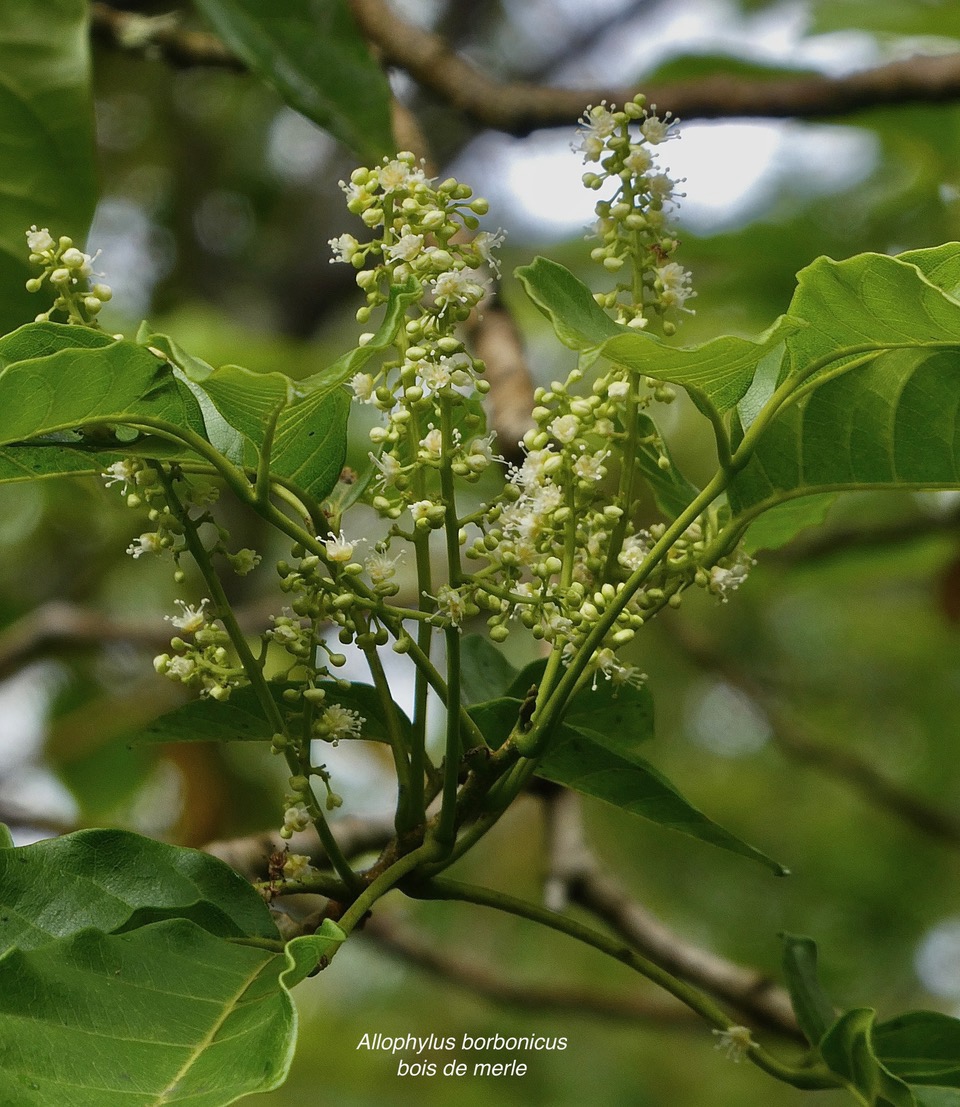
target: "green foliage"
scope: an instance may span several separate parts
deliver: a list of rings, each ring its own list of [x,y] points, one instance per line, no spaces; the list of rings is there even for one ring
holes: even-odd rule
[[[0,849],[3,924],[0,931],[0,1094],[7,1102],[41,1106],[55,1101],[93,1107],[135,1102],[225,1104],[247,1094],[277,1086],[286,1076],[297,1020],[287,989],[331,955],[342,937],[332,922],[316,937],[297,939],[287,956],[262,899],[228,867],[209,856],[118,831],[87,831],[25,847]],[[97,1050],[91,1054],[91,1034],[96,1036]]]
[[[380,238],[364,243],[343,235],[340,260],[368,267],[363,321],[383,309],[377,330],[313,376],[209,363],[144,323],[135,341],[114,338],[81,314],[78,325],[33,322],[0,338],[0,483],[100,472],[129,458],[146,460],[164,509],[150,507],[183,542],[174,555],[193,554],[208,597],[175,621],[180,634],[157,666],[202,694],[126,736],[164,750],[179,744],[269,742],[289,768],[281,835],[315,826],[326,853],[319,876],[300,857],[273,859],[263,897],[320,892],[335,898],[341,918],[285,944],[262,895],[214,858],[119,831],[85,831],[18,849],[0,825],[0,1101],[20,1104],[223,1103],[277,1086],[287,1075],[297,1024],[288,990],[326,964],[381,896],[395,887],[427,900],[459,885],[432,879],[486,835],[533,775],[785,874],[784,867],[701,812],[652,761],[653,697],[636,667],[617,660],[615,652],[694,583],[725,599],[741,582],[751,551],[783,545],[801,529],[822,521],[840,490],[956,488],[960,482],[954,415],[960,403],[960,245],[815,261],[802,270],[789,309],[756,339],[729,334],[684,346],[614,322],[574,273],[542,257],[516,271],[523,288],[585,372],[606,359],[630,378],[605,378],[589,399],[570,399],[562,382],[550,387],[570,408],[540,409],[527,451],[570,467],[560,547],[525,550],[527,577],[463,572],[460,529],[484,514],[459,516],[454,484],[480,478],[488,462],[478,395],[460,395],[481,372],[452,333],[484,296],[481,256],[496,236],[461,242],[487,208],[454,181],[432,189],[411,154],[376,178],[392,148],[388,84],[360,36],[346,1],[281,4],[274,13],[252,0],[198,0],[198,6],[232,50],[287,102],[375,165],[355,176],[353,209]],[[536,920],[608,953],[664,986],[761,1067],[800,1088],[843,1088],[866,1107],[956,1107],[960,1101],[960,1020],[916,1011],[880,1023],[866,1006],[836,1013],[820,982],[813,939],[785,935],[782,972],[811,1055],[796,1066],[772,1059],[699,990],[571,919],[484,889],[455,896]],[[10,154],[0,195],[0,330],[24,317],[22,233],[33,222],[82,233],[94,205],[85,4],[29,2],[0,31],[0,137]],[[328,811],[342,802],[310,749],[315,738],[361,737],[389,747],[397,778],[396,838],[367,873],[342,854],[313,790],[312,777],[326,785]],[[259,656],[239,628],[215,555],[245,574],[257,558],[231,553],[209,500],[179,502],[175,488],[195,474],[222,479],[242,505],[291,545],[296,566],[280,567],[293,612],[261,639]],[[400,587],[353,558],[355,538],[333,535],[346,508],[365,498],[415,550],[417,611],[390,603]],[[702,488],[683,475],[648,406],[665,396],[648,382],[680,385],[706,420],[719,466]],[[372,470],[330,500],[348,451],[348,385],[394,420],[379,438],[382,498],[375,502]],[[577,548],[593,484],[602,487],[608,445],[629,441],[602,554]],[[460,635],[462,622],[479,614],[478,598],[492,611],[492,636],[506,637],[508,612],[553,652],[519,670],[486,638]],[[638,313],[653,296],[661,321],[684,305],[665,295],[664,246],[652,237],[635,275]],[[400,711],[375,652],[392,641],[418,668],[413,716]],[[321,658],[332,626],[365,654],[373,684],[337,681]],[[543,519],[518,519],[531,489],[517,483],[485,520],[543,537]],[[447,706],[442,758],[427,743],[428,686]],[[577,436],[580,421],[613,396],[616,384],[626,412]],[[757,72],[759,68],[716,59],[681,60],[671,72]],[[641,530],[635,504],[651,496],[666,523]],[[427,647],[434,630],[446,638],[446,678]],[[445,578],[432,566],[431,530],[444,540]],[[447,258],[423,261],[422,247],[434,235]],[[566,608],[545,598],[556,580]],[[483,536],[496,546],[504,535],[491,524]],[[881,4],[875,21],[899,21]]]

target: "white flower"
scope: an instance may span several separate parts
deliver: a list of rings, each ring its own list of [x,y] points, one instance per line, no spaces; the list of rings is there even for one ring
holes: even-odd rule
[[[552,435],[560,442],[565,445],[569,444],[576,438],[580,428],[580,421],[578,417],[571,414],[556,417],[549,425],[549,429]]]
[[[606,474],[606,469],[602,462],[609,456],[609,450],[600,453],[592,454],[587,453],[583,454],[574,462],[573,469],[575,475],[582,480],[600,481]]]
[[[328,537],[325,541],[326,556],[328,560],[337,563],[345,563],[351,560],[356,544],[347,541],[341,529],[338,536]]]
[[[672,117],[669,111],[664,118],[660,118],[654,114],[649,115],[643,122],[640,127],[641,132],[646,140],[652,145],[657,145],[670,139],[679,137],[678,133],[672,128],[680,121]]]
[[[440,429],[432,426],[428,432],[420,442],[419,445],[430,457],[437,458],[441,457],[443,450],[443,437]]]
[[[362,728],[367,720],[356,711],[334,703],[326,707],[324,714],[324,720],[329,729],[328,738],[335,746],[341,739],[361,738]]]
[[[26,233],[28,247],[32,253],[40,253],[54,249],[56,245],[55,241],[47,228],[38,229],[36,225],[32,225]]]
[[[634,176],[642,176],[651,166],[653,162],[653,158],[651,154],[644,146],[631,144],[629,152],[624,159],[624,165]]]
[[[411,516],[415,522],[428,517],[429,512],[433,509],[434,505],[433,501],[425,499],[426,500],[416,501],[410,505]]]
[[[366,558],[364,564],[371,581],[375,584],[382,583],[392,578],[396,574],[397,568],[403,556],[402,552],[394,558],[390,558],[385,553],[375,552]]]
[[[353,392],[356,399],[363,403],[371,403],[374,399],[375,381],[374,377],[367,373],[359,372],[350,379],[349,385]]]
[[[618,400],[626,399],[629,394],[630,388],[630,382],[623,380],[614,380],[608,385],[607,392],[609,399]]]
[[[452,369],[448,358],[442,358],[438,361],[432,361],[422,360],[416,363],[417,380],[428,394],[434,394],[451,385],[452,381]]]
[[[686,301],[696,295],[691,286],[691,274],[676,262],[671,262],[656,269],[656,284],[659,294],[659,301],[664,308],[674,308],[686,311],[692,310],[684,307]]]
[[[286,809],[283,822],[284,829],[291,831],[303,831],[309,827],[311,820],[310,816],[305,804],[302,801]]]
[[[141,535],[133,540],[126,549],[126,553],[136,559],[146,554],[162,553],[164,548],[159,535],[155,532],[149,532]]]
[[[195,661],[189,658],[182,656],[175,656],[169,660],[164,669],[164,673],[172,679],[186,682],[192,678],[196,672],[197,667]]]
[[[728,568],[724,568],[718,565],[711,568],[709,576],[709,590],[719,596],[721,603],[728,602],[729,594],[737,590],[747,579],[750,569],[755,563],[752,559],[746,558],[738,561]]]
[[[452,301],[467,305],[475,305],[485,296],[489,282],[486,278],[481,278],[465,269],[453,269],[439,274],[433,281],[434,296],[438,304],[443,305]]]
[[[494,255],[494,251],[502,245],[506,232],[499,228],[496,232],[481,231],[476,234],[472,242],[473,247],[484,261],[491,267],[498,277],[500,276],[500,262]]]
[[[329,263],[351,263],[360,246],[359,242],[353,235],[345,233],[327,241],[334,254]]]
[[[315,870],[311,864],[309,856],[296,854],[288,854],[283,866],[283,872],[285,879],[293,881],[301,881],[309,877]]]
[[[650,552],[649,541],[651,537],[648,532],[642,531],[635,535],[629,536],[624,540],[618,557],[618,561],[620,565],[631,572],[637,571]]]
[[[379,182],[385,192],[395,191],[401,189],[411,190],[426,180],[425,174],[421,168],[413,168],[405,161],[397,159],[388,162],[378,169]]]
[[[182,608],[182,614],[178,616],[167,615],[163,618],[175,627],[185,633],[194,634],[206,624],[204,609],[210,601],[205,597],[197,607],[189,606],[181,599],[174,602]]]
[[[714,1048],[720,1050],[728,1058],[736,1063],[741,1062],[749,1050],[755,1046],[748,1027],[736,1025],[724,1030],[715,1029],[711,1032],[718,1038]]]
[[[461,590],[452,588],[448,585],[443,585],[438,591],[436,599],[438,610],[452,621],[454,625],[459,626],[467,613],[465,598]]]
[[[584,152],[584,162],[599,160],[604,150],[605,140],[613,134],[616,129],[616,121],[614,115],[607,107],[605,101],[600,104],[589,107],[580,119],[581,127],[577,131],[577,139],[572,148],[577,152]]]
[[[380,471],[379,481],[384,489],[395,483],[403,468],[396,456],[390,453],[383,453],[379,458],[371,452],[367,455]]]
[[[595,690],[597,677],[600,673],[616,687],[627,685],[640,688],[647,679],[647,675],[635,666],[620,662],[611,648],[604,648],[599,651],[595,658],[597,669],[594,675],[593,686]]]
[[[103,472],[102,477],[108,488],[114,484],[122,484],[121,490],[124,495],[128,494],[129,487],[134,481],[141,463],[135,459],[126,459],[113,463]]]
[[[419,254],[423,246],[424,236],[410,233],[406,233],[396,243],[388,247],[385,252],[387,257],[392,260],[411,261]]]

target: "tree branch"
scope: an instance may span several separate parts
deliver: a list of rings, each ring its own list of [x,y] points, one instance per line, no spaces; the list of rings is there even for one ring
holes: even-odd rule
[[[720,75],[666,84],[642,82],[637,86],[598,86],[580,89],[555,88],[520,82],[498,83],[452,51],[441,37],[404,22],[381,0],[351,0],[352,9],[366,37],[379,48],[385,63],[404,69],[423,87],[478,124],[521,136],[543,127],[571,126],[588,104],[606,100],[621,104],[641,91],[652,102],[686,119],[711,119],[731,117],[817,117],[841,115],[866,108],[919,102],[939,102],[960,97],[960,55],[919,56],[836,78],[817,75],[760,79]]]
[[[518,982],[472,960],[440,951],[434,943],[425,941],[415,933],[378,911],[367,921],[363,930],[363,937],[373,939],[378,946],[408,964],[442,979],[447,983],[502,1005],[541,1011],[557,1011],[621,1021],[642,1021],[693,1029],[701,1025],[686,1008],[675,1002],[628,995],[619,996],[599,993],[592,989],[539,985],[528,981]]]
[[[522,137],[539,128],[571,127],[588,104],[604,100],[620,104],[642,91],[650,102],[685,119],[831,117],[876,107],[951,101],[960,98],[960,54],[916,56],[835,78],[821,75],[773,76],[765,79],[719,74],[682,82],[659,83],[643,81],[637,85],[558,88],[525,82],[497,82],[453,51],[442,37],[404,22],[381,0],[351,0],[353,11],[366,37],[379,51],[385,64],[405,70],[418,84],[476,124]],[[214,35],[181,29],[174,17],[147,17],[94,0],[90,7],[94,37],[113,48],[162,58],[175,67],[209,66],[241,71],[246,67]]]

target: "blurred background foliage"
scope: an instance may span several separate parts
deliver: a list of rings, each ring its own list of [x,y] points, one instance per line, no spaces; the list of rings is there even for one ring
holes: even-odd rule
[[[871,1004],[887,1014],[921,1005],[960,1015],[960,510],[956,496],[862,495],[838,502],[824,527],[760,558],[748,585],[726,606],[696,595],[652,626],[635,652],[657,700],[656,763],[712,816],[792,868],[788,879],[597,806],[587,808],[592,841],[641,902],[693,942],[776,975],[781,929],[817,937],[827,987],[844,1005]],[[350,173],[352,156],[252,78],[216,70],[181,69],[100,47],[94,54],[100,199],[89,241],[115,290],[107,327],[132,330],[142,317],[208,361],[307,375],[354,344],[356,293],[348,267],[329,265],[327,240],[352,227],[336,182]],[[0,487],[0,811],[23,842],[62,827],[120,824],[191,845],[274,826],[281,783],[259,748],[129,748],[125,734],[175,703],[177,690],[151,671],[175,594],[168,567],[130,559],[122,551],[144,525],[110,492],[87,481]],[[722,1058],[706,1029],[497,1005],[400,962],[366,938],[300,991],[304,1030],[290,1083],[259,1102],[369,1104],[622,1104],[657,1107],[799,1104],[805,1096]],[[689,181],[680,216],[683,263],[694,272],[698,298],[682,341],[762,330],[787,306],[797,271],[817,256],[900,251],[960,238],[960,107],[948,104],[877,109],[829,121],[691,123],[663,155]],[[395,6],[497,77],[566,85],[800,68],[831,74],[912,54],[960,49],[960,2],[723,1],[611,0],[584,5],[573,0],[408,0]],[[442,176],[453,171],[493,201],[492,223],[507,229],[502,296],[520,321],[535,378],[547,382],[571,366],[508,274],[539,251],[592,279],[583,229],[591,214],[568,132],[538,132],[524,139],[479,132],[400,76],[394,90],[419,116]],[[443,950],[519,982],[553,981],[623,996],[643,986],[564,938],[466,907],[392,902],[382,908]],[[355,1049],[363,1032],[566,1035],[567,1051],[529,1055],[527,1076],[489,1081],[397,1078],[391,1057]],[[543,879],[541,806],[524,801],[460,869],[537,897]],[[223,504],[239,543],[263,550],[264,566],[232,587],[253,625],[279,604],[271,562],[284,553],[249,519]],[[389,799],[378,760],[335,750],[334,779],[359,812],[382,813]],[[709,436],[680,403],[663,413],[677,460],[694,480],[710,472]],[[58,603],[93,617],[93,632],[68,649],[40,633]],[[916,809],[892,811],[875,778],[879,775]],[[825,1092],[811,1099],[827,1107],[847,1100]],[[362,466],[366,447],[358,432],[353,461]],[[153,15],[171,4],[128,4]]]

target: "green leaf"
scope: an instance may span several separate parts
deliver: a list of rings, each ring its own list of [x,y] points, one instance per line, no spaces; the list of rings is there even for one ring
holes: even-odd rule
[[[766,865],[779,875],[785,875],[787,870],[755,848],[741,841],[689,803],[659,771],[638,753],[637,746],[652,735],[652,702],[647,689],[624,686],[617,691],[603,684],[574,698],[538,767],[536,775],[604,801],[650,821]],[[503,743],[518,720],[522,702],[518,697],[508,696],[471,706],[468,710],[490,745],[495,748]],[[527,668],[514,683],[514,687],[536,674]]]
[[[743,547],[745,554],[752,555],[761,550],[776,550],[787,544],[803,531],[811,527],[822,525],[836,500],[836,493],[822,493],[788,500],[763,512],[749,527],[744,538]]]
[[[0,484],[63,476],[100,476],[111,464],[133,456],[172,461],[181,461],[195,458],[196,454],[186,446],[145,434],[130,443],[124,443],[111,450],[100,449],[81,443],[48,442],[0,447]]]
[[[14,841],[9,827],[5,823],[0,823],[0,850],[14,848]]]
[[[848,1083],[859,1095],[861,1101],[869,1107],[916,1107],[916,1102],[908,1085],[885,1068],[876,1055],[872,1039],[875,1012],[871,1009],[861,1008],[846,1012],[835,1021],[820,1043],[821,1056],[830,1069]]]
[[[932,1085],[960,1089],[960,1020],[937,1012],[915,1011],[874,1026],[873,1043],[877,1055],[887,1069],[910,1084]]]
[[[786,335],[802,327],[802,321],[783,317],[756,340],[725,336],[697,346],[673,348],[654,336],[615,324],[596,303],[587,287],[561,265],[539,257],[532,264],[516,269],[516,275],[535,304],[548,317],[561,343],[586,355],[590,361],[601,355],[651,378],[674,383],[684,388],[702,411],[723,413],[734,407],[750,387],[757,365],[767,353],[782,343]]]
[[[918,1107],[960,1107],[960,1093],[955,1089],[936,1087],[911,1085],[911,1089]]]
[[[175,917],[187,919],[220,937],[254,936],[277,939],[277,932],[266,905],[246,881],[217,859],[195,850],[167,845],[129,832],[117,830],[86,830],[22,847],[0,849],[0,950],[38,948],[91,927],[104,932],[128,929],[147,920]]]
[[[40,296],[27,293],[23,284],[31,274],[24,232],[32,225],[48,226],[55,235],[69,234],[80,244],[85,238],[96,200],[92,98],[90,84],[88,5],[84,0],[21,0],[4,6],[0,37],[0,147],[4,151],[0,172],[0,331],[7,331],[50,305]]]
[[[298,382],[298,387],[305,392],[326,391],[347,382],[368,363],[371,358],[391,346],[405,320],[407,308],[422,296],[422,287],[414,277],[409,276],[403,284],[391,286],[383,318],[375,333],[368,341],[343,355],[330,366]]]
[[[531,300],[550,322],[559,340],[570,349],[585,352],[598,349],[606,341],[620,334],[624,329],[614,322],[596,302],[588,288],[563,266],[539,255],[531,264],[516,268],[515,274]]]
[[[785,933],[780,936],[784,944],[783,953],[783,969],[793,1008],[799,1025],[810,1044],[816,1046],[836,1018],[834,1008],[820,985],[817,970],[817,947],[812,938]]]
[[[197,0],[197,5],[229,47],[240,59],[273,87],[288,104],[334,135],[364,158],[376,161],[394,150],[390,118],[390,90],[384,74],[371,56],[353,17],[347,0],[286,0],[280,5],[265,5],[259,0]]]
[[[463,700],[467,705],[495,698],[505,692],[517,675],[516,671],[503,654],[489,639],[482,635],[468,635],[463,638],[461,646],[461,689]]]
[[[68,1104],[72,1107],[142,1107],[182,1103],[195,1107],[220,1107],[245,1095],[278,1087],[287,1073],[295,1041],[296,1013],[280,978],[291,965],[285,956],[217,937],[189,921],[175,918],[120,935],[88,929],[33,950],[10,950],[0,961],[0,1102],[29,1107]]]
[[[597,798],[635,815],[765,865],[778,875],[786,875],[788,871],[781,865],[714,822],[682,796],[667,778],[634,751],[616,749],[613,742],[579,727],[574,733],[572,727],[560,731],[538,767],[538,775],[587,795]]]
[[[805,320],[808,325],[787,337],[791,372],[801,370],[827,355],[862,345],[880,348],[902,344],[915,349],[945,342],[960,344],[960,303],[907,260],[882,254],[864,253],[840,262],[821,256],[798,274],[797,289],[788,311],[788,316]],[[948,254],[960,252],[960,243],[939,247],[935,258],[924,251],[926,269],[948,275],[953,268]]]
[[[53,353],[14,361],[0,371],[0,445],[93,425],[134,423],[145,420],[161,420],[179,427],[187,427],[202,435],[205,427],[194,398],[173,375],[168,365],[132,342],[109,340],[107,344],[64,347]],[[37,343],[41,346],[50,339],[49,325],[31,324],[8,337],[27,344]]]
[[[202,698],[191,701],[165,714],[128,738],[132,742],[166,743],[203,742],[271,741],[275,729],[265,717],[256,694],[250,685],[233,691],[226,702],[216,702]],[[316,685],[326,691],[327,701],[360,713],[364,720],[361,736],[364,740],[390,742],[390,737],[382,714],[383,710],[379,695],[373,686],[353,682],[346,690],[334,680]],[[285,690],[301,687],[294,683],[271,682],[268,686],[278,707],[285,711],[290,709],[282,697]],[[411,724],[403,712],[395,708],[401,729],[408,735]]]

